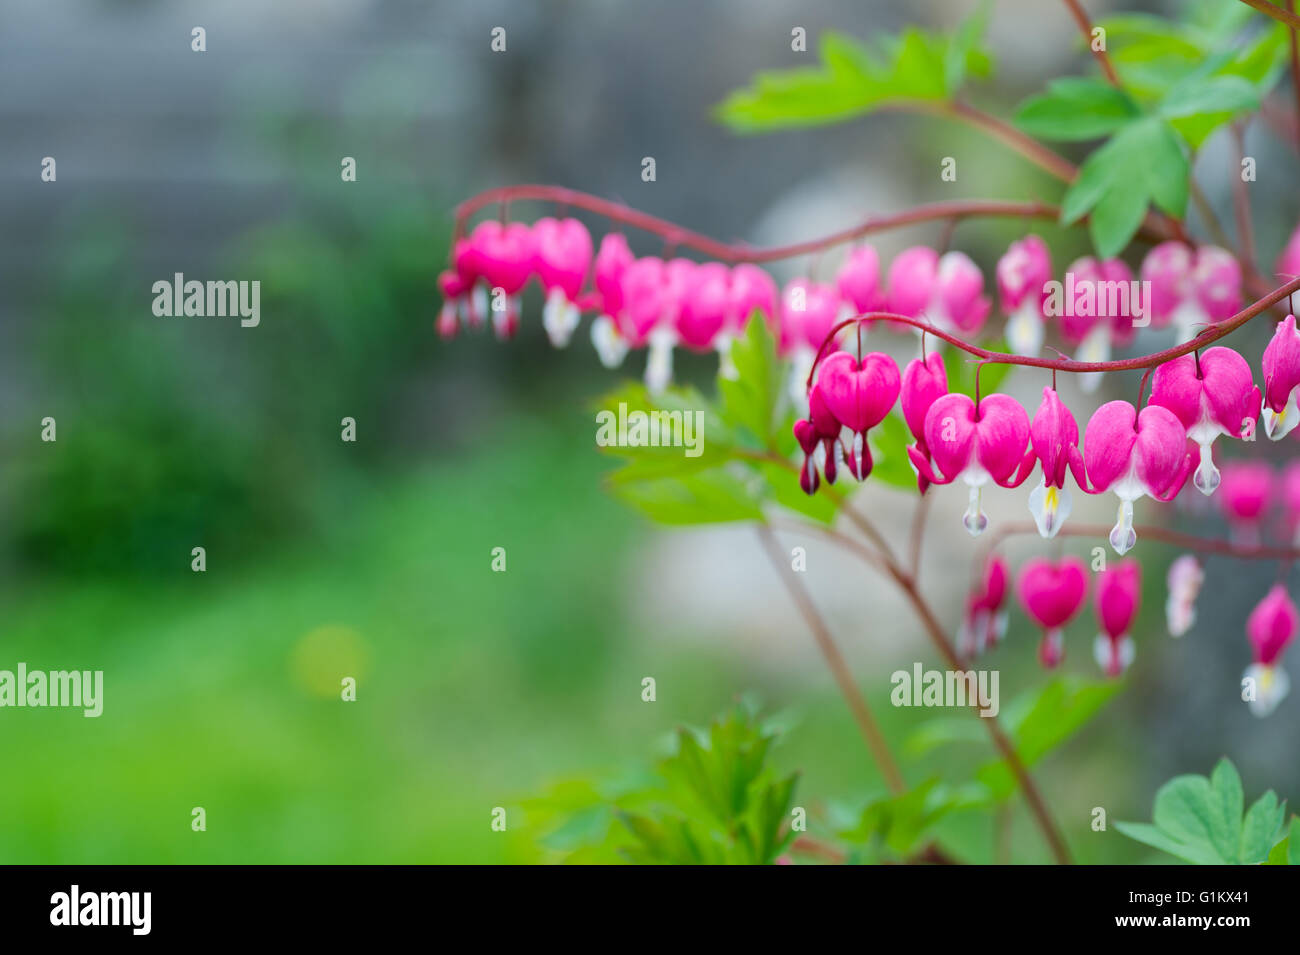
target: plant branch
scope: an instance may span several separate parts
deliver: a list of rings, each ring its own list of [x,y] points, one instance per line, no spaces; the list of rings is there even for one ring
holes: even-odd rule
[[[1295,30],[1300,29],[1300,17],[1290,10],[1284,10],[1265,0],[1240,0],[1245,4],[1266,15],[1285,24]]]
[[[1063,0],[1076,22],[1083,36],[1085,44],[1092,51],[1108,81],[1117,88],[1121,88],[1121,83],[1118,75],[1107,53],[1104,48],[1099,50],[1092,46],[1092,25],[1087,14],[1077,0]]]
[[[850,670],[807,591],[789,567],[772,531],[765,525],[759,524],[758,532],[763,548],[813,635],[890,790],[897,795],[907,791],[906,783],[871,712],[854,681]]]
[[[983,131],[1000,141],[1061,181],[1071,183],[1079,173],[1077,167],[1067,159],[1001,119],[963,102],[957,101],[947,107],[946,113]]]
[[[1070,864],[1070,854],[1062,836],[1048,810],[1045,801],[1011,741],[1002,728],[997,718],[984,715],[972,709],[972,713],[985,725],[996,747],[1015,777],[1030,809],[1045,837],[1054,858],[1058,864]],[[928,634],[950,669],[960,671],[966,668],[929,605],[917,588],[914,580],[895,566],[891,573],[920,618]]]
[[[1011,354],[984,349],[938,328],[925,319],[884,311],[864,313],[839,323],[833,327],[823,344],[808,380],[809,388],[817,367],[827,347],[843,328],[858,322],[883,320],[920,329],[986,362],[1027,366],[1071,373],[1117,371],[1151,368],[1200,349],[1228,335],[1247,322],[1300,289],[1300,278],[1295,278],[1280,286],[1225,321],[1209,326],[1191,341],[1157,352],[1132,358],[1101,362],[1086,362],[1069,359],[1048,359]]]
[[[764,263],[797,257],[851,242],[871,234],[937,220],[959,220],[972,217],[1032,218],[1051,221],[1059,219],[1060,207],[1039,201],[953,200],[920,205],[900,213],[869,217],[857,225],[819,238],[782,246],[758,247],[741,242],[727,243],[684,228],[672,222],[590,194],[557,186],[523,184],[487,190],[464,201],[455,209],[456,237],[461,237],[468,218],[486,206],[519,200],[545,201],[586,210],[621,224],[653,234],[676,246],[689,248],[722,262]]]

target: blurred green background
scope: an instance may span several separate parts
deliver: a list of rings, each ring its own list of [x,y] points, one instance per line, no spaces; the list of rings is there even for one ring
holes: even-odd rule
[[[491,807],[517,807],[555,780],[646,763],[678,724],[700,724],[749,691],[790,722],[776,761],[801,772],[801,805],[853,804],[880,786],[846,710],[750,536],[656,531],[602,493],[588,402],[619,379],[599,369],[582,332],[567,353],[545,346],[533,290],[519,341],[436,340],[434,277],[446,258],[453,204],[479,189],[516,181],[552,181],[620,198],[714,236],[790,241],[936,196],[902,149],[966,149],[961,195],[1035,196],[1049,187],[988,143],[925,122],[890,119],[757,140],[735,138],[711,122],[708,108],[757,69],[791,64],[789,24],[866,34],[911,20],[944,27],[966,11],[946,4],[748,4],[486,3],[241,3],[14,3],[0,43],[0,88],[5,231],[0,291],[0,668],[103,669],[105,715],[50,709],[0,710],[0,862],[498,862],[548,859],[524,824],[491,832]],[[1179,648],[1162,636],[1163,553],[1147,567],[1143,647],[1128,690],[1041,775],[1080,861],[1145,861],[1154,854],[1116,835],[1091,835],[1088,812],[1101,801],[1116,818],[1147,818],[1153,789],[1173,772],[1207,772],[1218,753],[1231,752],[1253,793],[1297,784],[1295,699],[1276,714],[1268,737],[1204,677],[1227,667],[1229,685],[1246,662],[1240,621],[1260,589],[1223,563],[1224,610]],[[930,656],[907,617],[880,618],[849,584],[831,618],[877,715],[898,748],[933,715],[888,707],[889,672]],[[991,39],[1006,67],[989,92],[1006,107],[1074,49],[1067,19],[1026,2],[1000,4]],[[179,271],[191,278],[260,280],[262,323],[153,317],[151,283]],[[1019,618],[998,656],[1004,699],[1040,684],[1030,628]],[[960,858],[992,858],[987,819],[955,816],[939,830]],[[988,752],[980,742],[904,759],[909,779],[979,764]],[[989,268],[1015,228],[962,226],[954,241]],[[1016,861],[1044,861],[1042,842],[1018,809],[1011,846]],[[1260,220],[1261,244],[1280,245],[1296,200],[1290,194]],[[1070,668],[1092,677],[1089,624],[1079,626]],[[1059,263],[1082,251],[1081,238],[1049,231]],[[507,25],[510,51],[491,54],[487,34]],[[658,157],[659,182],[640,182],[640,157]],[[358,158],[358,182],[340,182],[340,157]],[[39,159],[57,158],[58,182],[39,182]],[[189,50],[193,24],[208,29],[208,53]],[[358,678],[357,702],[339,701],[341,677]],[[207,548],[207,573],[190,572],[191,547]],[[39,441],[42,417],[57,419],[58,442]],[[644,675],[659,681],[654,706],[639,699]],[[357,419],[357,443],[339,440],[343,416]],[[495,546],[507,548],[507,573],[490,572]],[[207,832],[190,831],[193,806],[206,808]],[[703,382],[710,369],[687,361],[684,373]]]

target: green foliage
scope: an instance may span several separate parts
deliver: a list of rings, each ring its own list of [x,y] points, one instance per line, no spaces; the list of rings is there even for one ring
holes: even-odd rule
[[[652,774],[611,784],[571,781],[555,786],[546,795],[525,804],[531,824],[551,829],[543,843],[570,862],[623,860],[641,864],[771,864],[794,838],[788,825],[798,774],[781,776],[770,765],[770,751],[777,735],[759,719],[753,706],[738,705],[702,732],[681,728],[675,736],[676,750],[658,763]]]
[[[982,9],[949,37],[909,28],[897,36],[880,37],[866,44],[838,32],[827,32],[820,37],[819,67],[760,72],[750,87],[732,93],[716,110],[720,120],[739,132],[755,132],[839,122],[884,108],[913,105],[930,106],[950,102],[969,76],[985,76],[991,69],[991,59],[980,44],[986,15]]]
[[[1287,837],[1275,845],[1269,854],[1266,864],[1275,865],[1300,865],[1300,817],[1292,815]]]
[[[1241,44],[1237,39],[1252,21],[1259,25],[1252,11],[1243,4],[1208,3],[1191,4],[1182,23],[1144,14],[1125,14],[1099,21],[1097,25],[1107,30],[1108,52],[1127,90],[1148,102],[1157,103],[1191,80],[1226,77],[1239,79],[1249,84],[1258,100],[1275,83],[1287,57],[1287,27],[1270,21]],[[1184,124],[1190,142],[1197,145],[1224,120],[1213,121],[1213,114],[1206,110],[1212,121],[1204,124]],[[1251,107],[1229,107],[1228,112]]]
[[[1114,257],[1126,246],[1141,225],[1150,203],[1178,218],[1184,214],[1188,196],[1189,163],[1173,127],[1164,119],[1148,117],[1132,121],[1086,159],[1062,203],[1062,222],[1073,223],[1088,214],[1090,235],[1098,254],[1103,257]]]
[[[950,813],[978,805],[981,792],[969,786],[952,786],[932,777],[900,795],[886,795],[873,799],[866,804],[854,826],[841,829],[837,834],[849,842],[862,845],[858,852],[871,861],[902,860],[915,853],[933,838],[934,827]]]
[[[1281,841],[1286,803],[1280,804],[1272,790],[1266,792],[1242,815],[1244,801],[1241,780],[1234,766],[1227,758],[1222,758],[1209,778],[1197,775],[1178,776],[1165,783],[1156,794],[1152,824],[1117,822],[1116,829],[1131,838],[1196,864],[1259,864],[1270,858],[1270,850]]]
[[[1015,123],[1026,132],[1042,139],[1065,141],[1090,140],[1110,135],[1139,115],[1139,107],[1128,94],[1101,79],[1096,78],[1066,77],[1049,82],[1047,93],[1024,100],[1016,113]]]

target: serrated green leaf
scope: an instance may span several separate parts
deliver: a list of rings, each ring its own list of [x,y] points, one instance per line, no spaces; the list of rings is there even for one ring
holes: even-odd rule
[[[1238,858],[1242,864],[1253,864],[1264,861],[1281,836],[1286,812],[1285,803],[1279,804],[1274,791],[1268,790],[1248,809],[1242,823]]]
[[[1174,131],[1167,121],[1150,117],[1131,122],[1088,157],[1062,202],[1062,222],[1072,223],[1090,212],[1089,231],[1099,256],[1109,259],[1123,250],[1137,230],[1151,201],[1171,215],[1181,217],[1186,210],[1189,165]]]
[[[1031,135],[1049,140],[1078,141],[1100,138],[1111,134],[1139,115],[1139,107],[1126,93],[1101,79],[1068,77],[1050,82],[1046,93],[1025,100],[1018,109],[1015,118],[1015,124]]]
[[[753,132],[837,122],[886,106],[913,103],[932,103],[950,100],[967,76],[987,73],[991,62],[979,44],[983,14],[978,14],[951,38],[910,28],[897,36],[879,38],[869,46],[838,32],[823,33],[819,43],[820,66],[757,73],[751,86],[734,92],[717,107],[717,116],[728,126],[739,132]]]
[[[1195,864],[1223,864],[1213,851],[1204,845],[1182,843],[1150,824],[1117,821],[1113,824],[1117,830],[1128,837]]]
[[[1285,810],[1272,791],[1267,792],[1252,805],[1243,818],[1243,793],[1239,775],[1230,761],[1225,758],[1219,761],[1210,778],[1197,775],[1182,775],[1169,780],[1157,791],[1153,811],[1153,824],[1116,823],[1117,828],[1126,835],[1196,864],[1258,864],[1266,861],[1281,837]]]

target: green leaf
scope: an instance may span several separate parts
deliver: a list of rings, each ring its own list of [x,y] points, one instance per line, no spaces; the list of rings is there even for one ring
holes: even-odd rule
[[[839,509],[829,495],[822,493],[807,496],[800,486],[798,474],[774,462],[764,462],[759,465],[759,471],[766,482],[771,499],[781,506],[804,517],[828,526],[833,523]]]
[[[763,316],[756,310],[747,324],[745,334],[734,341],[730,349],[734,374],[725,376],[720,372],[718,382],[721,405],[720,413],[726,422],[745,431],[763,448],[776,447],[774,431],[777,421],[776,412],[780,400],[783,366],[776,358],[775,340]]]
[[[1195,76],[1174,86],[1158,105],[1157,114],[1171,120],[1173,128],[1195,149],[1200,147],[1213,131],[1242,112],[1258,109],[1260,104],[1260,94],[1252,83],[1239,75]]]
[[[642,479],[623,478],[611,481],[611,489],[616,496],[656,522],[673,525],[734,522],[751,520],[762,521],[763,515],[753,482],[743,480],[728,469],[719,468],[683,475]]]
[[[1270,789],[1254,803],[1246,813],[1242,826],[1238,857],[1245,864],[1264,861],[1277,841],[1284,823],[1285,805],[1280,805],[1274,792]]]
[[[820,66],[758,73],[750,87],[733,92],[716,108],[719,119],[735,131],[753,132],[839,122],[889,105],[949,102],[969,75],[986,75],[991,63],[980,46],[984,15],[982,11],[959,28],[951,38],[910,28],[898,36],[879,38],[869,46],[841,33],[829,32],[822,35],[819,48]]]
[[[1129,95],[1100,79],[1071,77],[1050,81],[1047,93],[1023,101],[1015,116],[1016,125],[1031,135],[1048,140],[1075,141],[1089,140],[1107,136],[1124,126],[1139,114],[1139,108]]]
[[[1225,758],[1219,761],[1210,778],[1197,775],[1178,776],[1165,783],[1156,793],[1152,825],[1117,822],[1116,826],[1122,834],[1197,864],[1257,864],[1266,861],[1282,834],[1285,806],[1279,805],[1273,791],[1265,792],[1242,817],[1243,793],[1240,778],[1233,764]]]
[[[1091,212],[1089,231],[1098,254],[1106,258],[1115,256],[1128,244],[1141,222],[1151,201],[1172,216],[1181,217],[1186,209],[1189,166],[1177,136],[1167,121],[1150,117],[1131,122],[1088,157],[1062,202],[1062,221],[1068,224]]]

